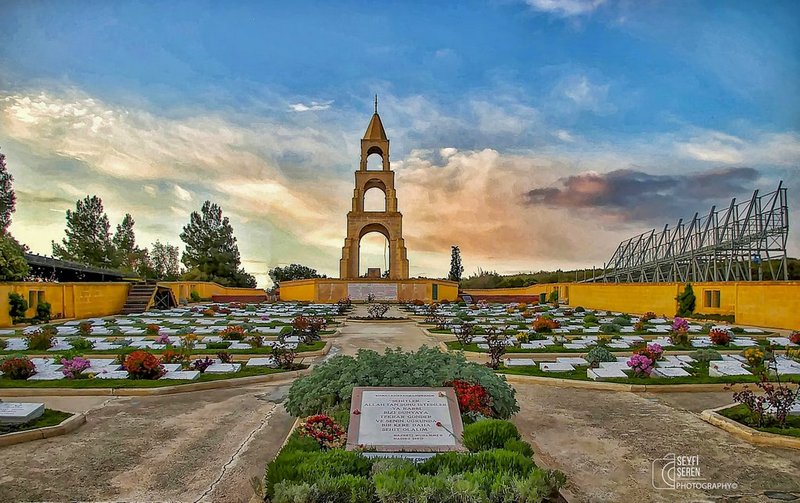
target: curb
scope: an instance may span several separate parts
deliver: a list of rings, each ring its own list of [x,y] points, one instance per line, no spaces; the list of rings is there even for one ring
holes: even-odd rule
[[[86,422],[86,418],[84,413],[79,413],[71,416],[57,425],[29,430],[16,432],[0,435],[0,447],[6,446],[42,439],[68,434],[75,430]]]
[[[723,416],[716,412],[736,405],[734,404],[712,409],[704,410],[700,415],[701,419],[742,439],[752,444],[765,446],[794,449],[800,449],[800,438],[759,431]]]
[[[402,323],[408,323],[416,321],[409,318],[403,319],[397,319],[393,320],[389,319],[378,319],[370,320],[352,319],[348,318],[346,323],[377,323],[381,324]]]
[[[157,396],[220,389],[224,389],[283,380],[290,380],[310,373],[310,367],[306,369],[255,376],[219,380],[153,388],[20,388],[0,388],[0,396],[9,397],[38,396]]]
[[[596,381],[585,381],[581,380],[556,378],[498,373],[504,376],[509,383],[528,384],[535,384],[563,388],[574,388],[605,391],[643,393],[701,392],[736,391],[747,386],[751,386],[755,383],[714,383],[692,384],[664,384],[652,385],[630,384]]]

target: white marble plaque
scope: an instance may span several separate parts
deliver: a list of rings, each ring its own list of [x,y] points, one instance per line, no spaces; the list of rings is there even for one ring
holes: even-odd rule
[[[372,294],[377,301],[394,301],[398,300],[398,287],[397,283],[362,283],[348,283],[348,296],[353,300],[366,300],[369,294]]]
[[[29,403],[7,402],[2,402],[0,405],[0,424],[23,424],[39,417],[43,414],[46,406],[42,403]]]
[[[353,394],[350,425],[348,432],[348,448],[353,449],[361,446],[367,450],[384,451],[436,451],[463,450],[460,439],[463,428],[454,389],[450,388],[355,388]]]

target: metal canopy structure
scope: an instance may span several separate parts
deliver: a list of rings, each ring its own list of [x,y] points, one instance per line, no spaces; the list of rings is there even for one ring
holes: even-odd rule
[[[696,282],[769,280],[787,280],[786,248],[789,227],[788,218],[787,191],[781,180],[776,191],[761,195],[757,189],[750,200],[737,203],[735,197],[727,208],[718,210],[713,206],[707,215],[701,217],[697,212],[689,222],[680,221],[671,230],[667,224],[662,231],[652,230],[622,242],[604,267],[603,275],[587,281],[602,282]]]

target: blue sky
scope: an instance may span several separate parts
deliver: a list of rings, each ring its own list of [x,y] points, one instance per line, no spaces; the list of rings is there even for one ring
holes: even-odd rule
[[[448,270],[449,244],[461,244],[468,273],[480,267],[506,272],[602,264],[621,239],[725,201],[775,187],[779,179],[797,188],[800,155],[800,5],[795,2],[713,2],[578,0],[494,1],[490,2],[170,2],[0,2],[0,115],[0,145],[17,180],[19,208],[12,231],[39,253],[63,235],[63,211],[89,190],[101,196],[115,225],[127,210],[136,218],[140,245],[159,239],[179,244],[179,229],[206,197],[219,202],[233,220],[247,268],[264,283],[267,267],[299,261],[336,275],[360,138],[370,117],[372,94],[379,93],[381,115],[390,138],[412,274],[443,275]],[[542,190],[600,190],[616,197],[539,199]],[[383,262],[380,242],[365,244],[365,261]],[[684,182],[702,174],[708,190],[689,192]],[[618,193],[616,186],[636,187],[637,194]],[[800,253],[795,226],[790,251]]]

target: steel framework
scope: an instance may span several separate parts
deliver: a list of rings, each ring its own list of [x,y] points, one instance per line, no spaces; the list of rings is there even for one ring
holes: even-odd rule
[[[737,204],[735,197],[727,208],[718,210],[714,207],[702,218],[697,212],[690,222],[679,221],[672,230],[667,224],[661,232],[652,230],[622,242],[606,264],[602,275],[586,281],[615,282],[686,282],[709,281],[741,281],[766,279],[787,280],[786,249],[789,228],[788,217],[787,190],[781,181],[775,191],[762,195],[756,190],[751,199]],[[764,278],[765,267],[769,274],[769,278]]]

